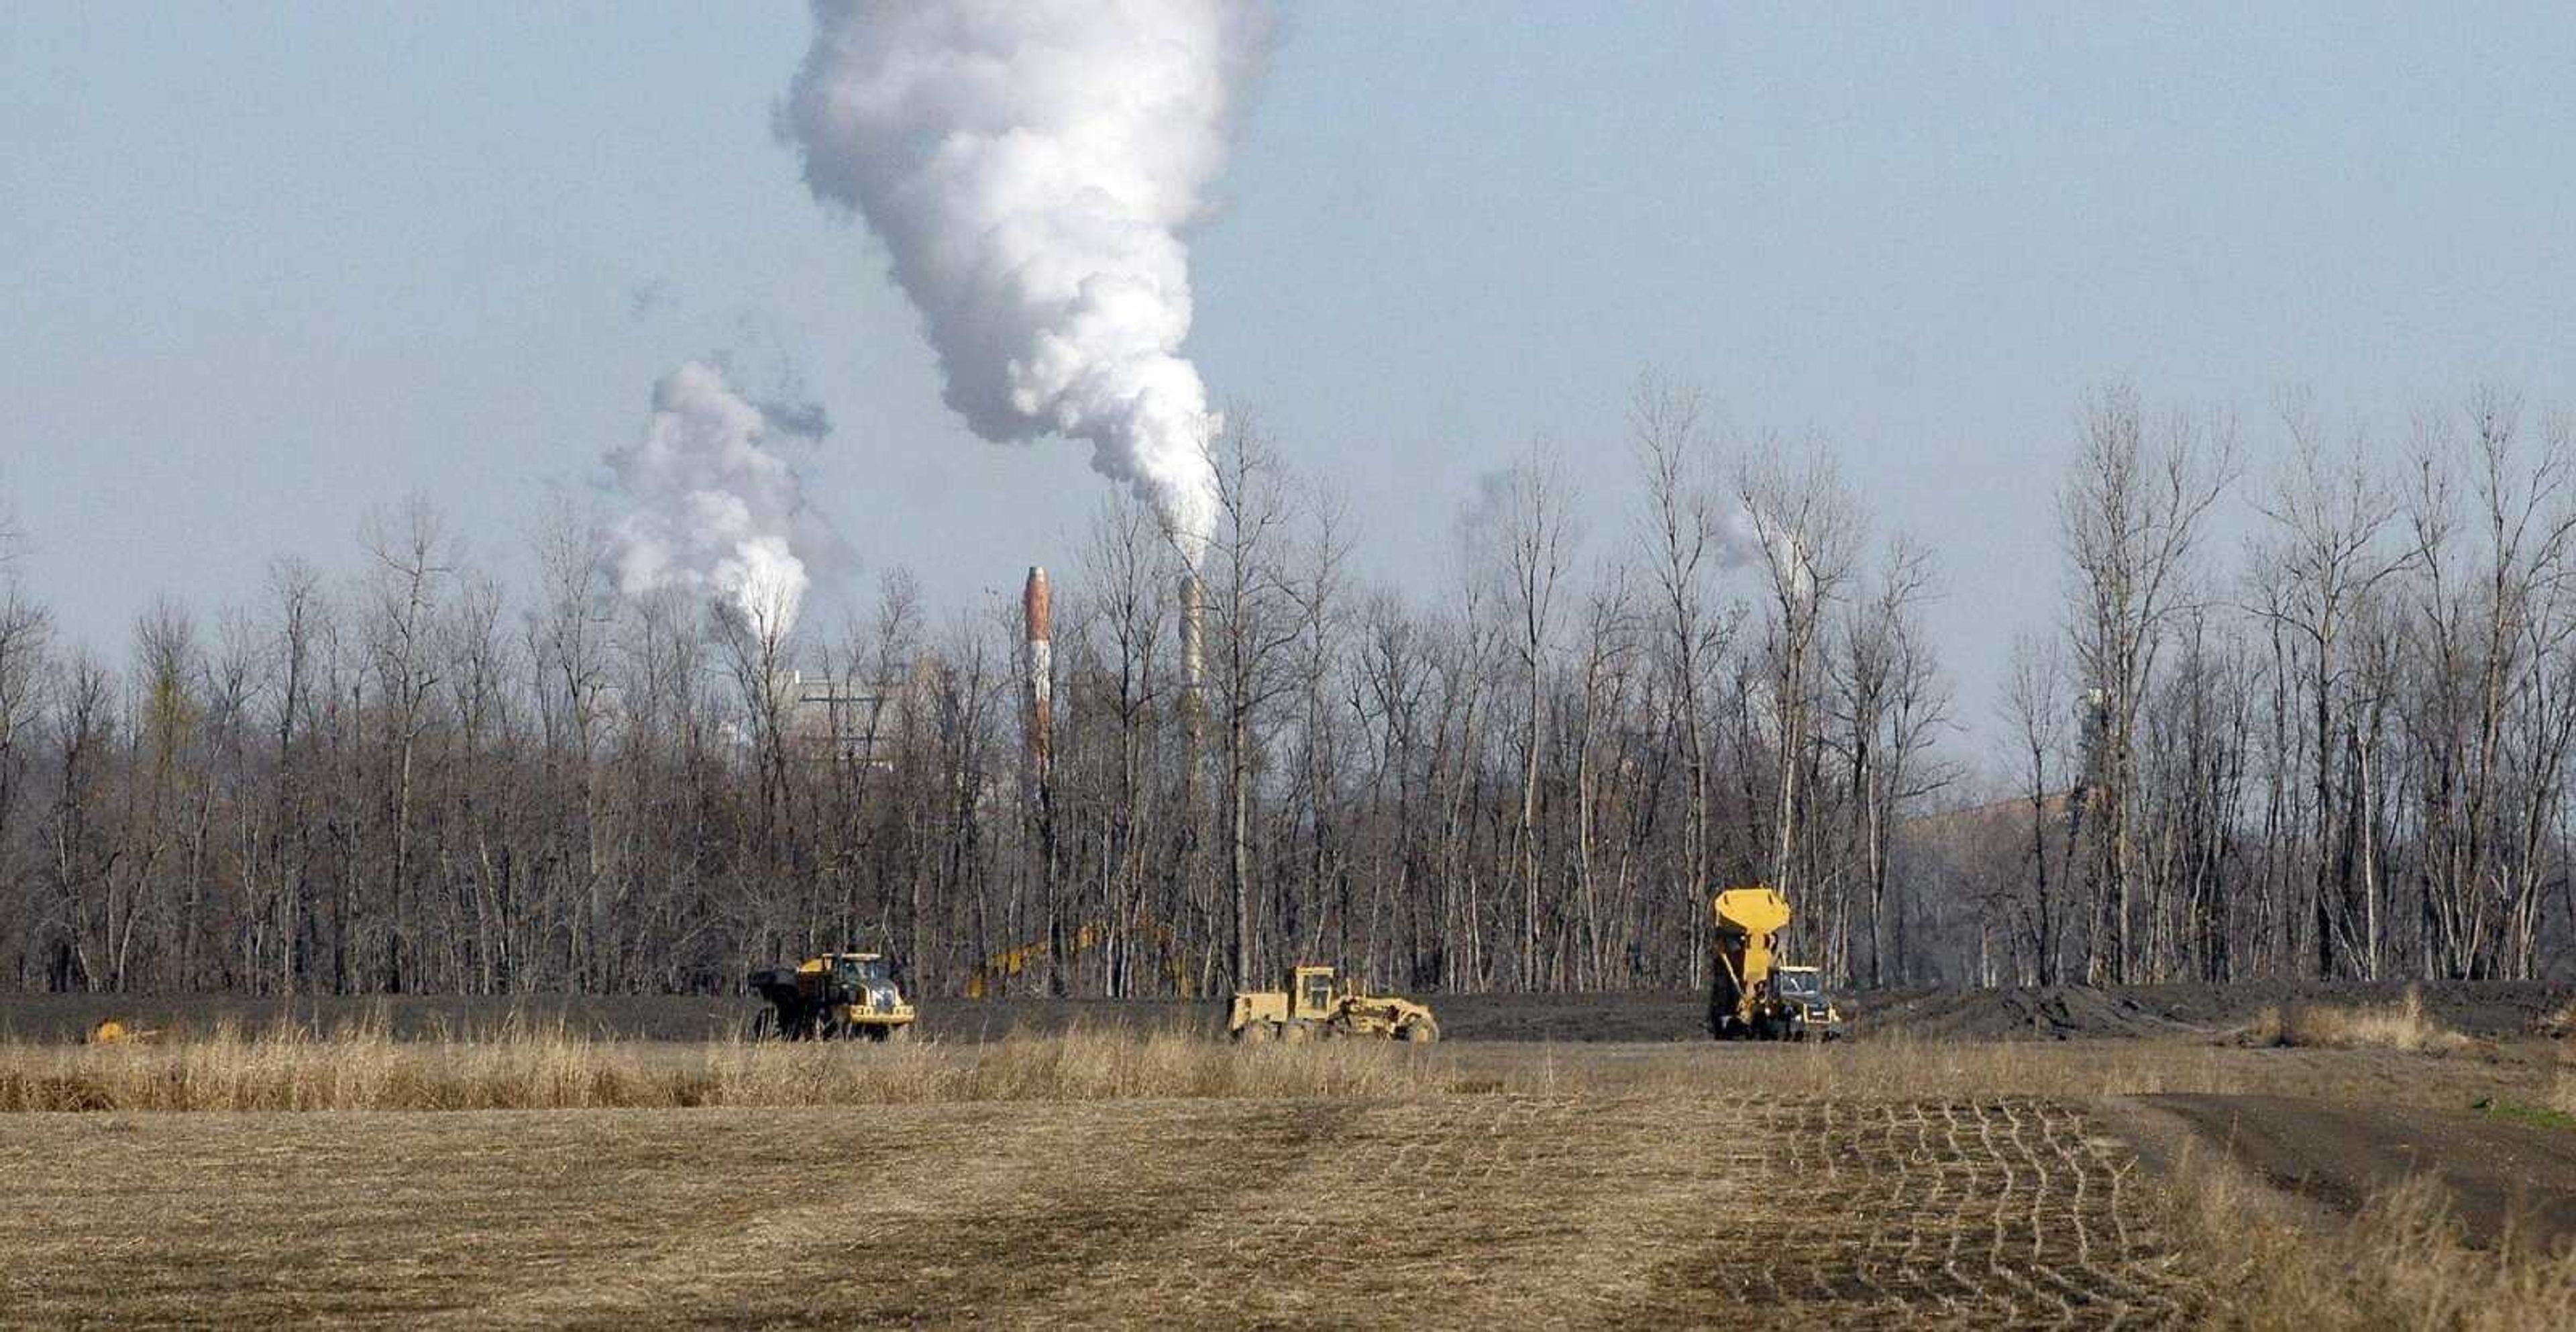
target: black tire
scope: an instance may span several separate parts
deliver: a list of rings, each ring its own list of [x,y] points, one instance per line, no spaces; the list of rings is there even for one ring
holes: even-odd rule
[[[779,1037],[778,1018],[774,1007],[763,1007],[751,1020],[749,1032],[750,1039],[757,1041],[775,1040]]]
[[[1405,1022],[1398,1030],[1400,1039],[1409,1044],[1427,1044],[1436,1042],[1440,1037],[1435,1023],[1425,1018]]]
[[[1312,1034],[1308,1023],[1293,1020],[1281,1025],[1277,1035],[1284,1044],[1298,1044],[1307,1041]]]

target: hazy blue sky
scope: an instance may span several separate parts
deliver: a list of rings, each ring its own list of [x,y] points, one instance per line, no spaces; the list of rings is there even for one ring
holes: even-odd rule
[[[1556,441],[1587,489],[1594,551],[1618,537],[1633,490],[1620,408],[1646,364],[1708,387],[1735,428],[1825,436],[1873,511],[1937,546],[1953,591],[1937,616],[1969,721],[1982,723],[2011,630],[2050,623],[2060,583],[2050,503],[2085,387],[2125,377],[2155,403],[2235,408],[2258,452],[2276,441],[2268,404],[2290,382],[2395,436],[2407,412],[2495,378],[2563,402],[2576,387],[2576,20],[2565,7],[1971,7],[1291,4],[1197,255],[1194,353],[1219,399],[1254,407],[1302,466],[1336,477],[1354,503],[1364,573],[1427,588],[1444,578],[1453,512],[1534,435]],[[686,357],[729,350],[758,389],[791,364],[840,427],[801,463],[860,566],[828,577],[807,614],[824,625],[887,564],[911,563],[943,606],[1015,586],[1025,564],[1062,564],[1104,488],[1075,445],[986,445],[943,411],[933,361],[872,240],[814,205],[769,120],[809,36],[801,5],[185,5],[0,4],[0,479],[32,544],[29,576],[72,635],[121,655],[134,613],[161,591],[210,611],[254,596],[274,552],[353,567],[361,512],[420,488],[456,520],[482,562],[512,577],[549,486],[588,488],[601,452],[635,437],[655,379]]]

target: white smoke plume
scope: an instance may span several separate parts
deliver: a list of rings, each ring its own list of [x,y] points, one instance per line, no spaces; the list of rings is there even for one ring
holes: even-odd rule
[[[1215,483],[1202,444],[1219,426],[1196,368],[1178,353],[1193,316],[1184,229],[1205,211],[1204,192],[1222,167],[1238,93],[1258,65],[1267,25],[1261,7],[1224,0],[815,0],[816,37],[779,113],[780,132],[803,150],[805,180],[818,199],[860,211],[889,249],[896,278],[921,312],[946,376],[946,400],[980,436],[1001,443],[1057,433],[1091,443],[1095,471],[1126,482],[1158,512],[1194,563],[1215,520]]]
[[[803,531],[810,523],[797,476],[786,459],[768,446],[773,438],[806,434],[821,418],[817,409],[800,409],[785,429],[732,389],[721,371],[701,361],[686,362],[656,384],[651,415],[640,441],[608,453],[604,459],[628,507],[607,529],[620,591],[632,597],[672,586],[702,592],[758,635],[782,637],[791,631],[809,582]]]

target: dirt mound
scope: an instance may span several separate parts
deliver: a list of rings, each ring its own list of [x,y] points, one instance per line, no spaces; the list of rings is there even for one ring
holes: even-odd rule
[[[2056,986],[1983,990],[1905,990],[1858,994],[1848,1004],[1855,1036],[1898,1034],[1924,1039],[1985,1040],[2222,1036],[2251,1026],[2264,1011],[2313,1004],[2351,1006],[2395,1004],[2411,987],[2403,982],[2244,982],[2229,985],[2180,984],[2122,987]],[[2444,1028],[2480,1037],[2511,1037],[2535,1033],[2544,1018],[2576,997],[2576,987],[2554,982],[2431,982],[2417,985],[2426,1013]]]
[[[2102,1038],[2195,1035],[2203,1029],[2132,992],[2064,986],[1982,991],[1926,991],[1872,996],[1877,1002],[1854,1001],[1853,1035],[1900,1034],[1920,1039],[1983,1040]]]

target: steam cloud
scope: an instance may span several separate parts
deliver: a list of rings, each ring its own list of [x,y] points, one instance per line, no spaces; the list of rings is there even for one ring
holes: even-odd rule
[[[1202,442],[1219,427],[1197,369],[1179,354],[1193,309],[1182,230],[1204,212],[1203,191],[1222,167],[1236,91],[1258,64],[1264,27],[1259,8],[1222,0],[815,0],[816,37],[779,113],[780,131],[803,150],[805,180],[819,200],[860,210],[890,250],[895,276],[920,310],[946,376],[946,399],[981,437],[1004,443],[1056,432],[1092,443],[1094,469],[1131,487],[1156,510],[1194,564],[1211,531],[1217,501]]]
[[[757,634],[783,637],[792,630],[809,581],[806,558],[808,516],[797,477],[786,459],[767,447],[771,437],[817,436],[829,426],[818,407],[794,406],[778,421],[736,393],[718,369],[696,360],[680,366],[655,385],[652,415],[639,442],[610,452],[605,460],[629,507],[609,528],[610,547],[622,593],[633,597],[673,586],[703,592]]]

